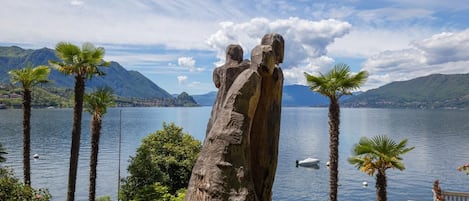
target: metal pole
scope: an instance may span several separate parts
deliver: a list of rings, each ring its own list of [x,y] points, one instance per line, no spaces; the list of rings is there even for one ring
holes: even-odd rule
[[[118,187],[117,191],[118,195],[117,196],[117,200],[119,200],[120,186],[121,188],[120,182],[121,178],[120,177],[121,169],[120,171],[121,165],[121,140],[122,118],[122,110],[120,110],[119,113],[119,131],[118,153]]]

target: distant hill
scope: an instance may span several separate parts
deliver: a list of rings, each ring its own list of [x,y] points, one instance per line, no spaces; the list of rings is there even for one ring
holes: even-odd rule
[[[456,74],[450,75],[434,74],[428,76],[416,78],[408,81],[393,82],[378,88],[370,90],[355,97],[353,97],[343,102],[343,106],[354,107],[369,107],[392,108],[469,108],[469,74]]]
[[[191,107],[194,106],[199,106],[199,105],[194,99],[194,98],[185,92],[183,92],[177,96],[176,99],[176,105],[181,106]]]
[[[116,62],[111,62],[110,68],[101,68],[106,74],[106,76],[100,77],[96,77],[87,81],[87,87],[88,89],[106,85],[111,87],[117,96],[137,98],[156,98],[171,99],[172,97],[169,93],[155,84],[137,71],[129,71]],[[7,72],[13,69],[23,68],[30,62],[33,66],[42,65],[48,65],[48,60],[58,60],[55,54],[54,50],[46,48],[35,50],[25,49],[15,46],[9,47],[0,47],[0,83],[9,83],[10,79]],[[73,76],[67,76],[53,69],[49,78],[54,82],[45,86],[73,88],[74,84]]]
[[[300,85],[286,85],[288,86],[284,86],[283,91],[282,102],[282,106],[288,107],[309,106],[327,106],[329,103],[329,99],[326,97],[318,93],[311,91],[309,87],[308,86]]]
[[[308,86],[300,85],[287,85],[283,87],[282,106],[285,107],[301,107],[312,106],[316,107],[321,106],[328,106],[329,102],[328,98],[323,96],[318,93],[311,91]],[[192,95],[196,102],[204,106],[212,106],[216,98],[217,92],[208,92],[210,93],[199,95]],[[343,98],[345,99],[349,97],[349,96]]]
[[[208,93],[199,95],[191,95],[198,104],[202,106],[212,106],[214,103],[216,98],[217,92],[213,91]]]

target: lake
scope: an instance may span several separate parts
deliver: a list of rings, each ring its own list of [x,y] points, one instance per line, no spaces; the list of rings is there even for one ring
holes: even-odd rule
[[[432,182],[439,178],[443,190],[464,191],[469,192],[469,177],[457,170],[457,166],[469,163],[469,112],[462,110],[416,110],[394,109],[363,109],[342,108],[341,114],[339,157],[339,200],[352,201],[375,200],[375,178],[359,171],[347,162],[353,145],[363,136],[370,137],[381,134],[387,135],[397,141],[407,138],[409,145],[416,148],[404,156],[404,163],[406,167],[405,171],[388,170],[388,200],[416,200],[432,200]],[[282,114],[278,165],[273,192],[273,200],[279,201],[288,200],[296,201],[319,200],[328,200],[329,184],[329,170],[325,165],[329,156],[327,113],[327,108],[305,108],[283,107]],[[104,117],[98,165],[97,196],[110,195],[116,201],[118,174],[118,145],[119,129],[121,124],[122,144],[121,177],[125,176],[129,158],[134,154],[143,137],[162,128],[162,122],[173,122],[198,139],[203,140],[207,123],[212,107],[195,107],[193,108],[111,108]],[[32,154],[39,154],[40,158],[32,161],[32,185],[37,188],[48,188],[55,201],[65,200],[66,196],[72,121],[72,109],[33,109],[32,114]],[[9,153],[3,166],[10,166],[15,170],[16,176],[22,179],[22,110],[0,110],[0,141]],[[79,167],[76,194],[76,200],[87,200],[89,169],[90,139],[89,125],[91,116],[84,112]],[[321,160],[319,169],[295,167],[295,160],[299,160],[312,156]],[[368,187],[361,186],[364,181],[369,183]],[[120,125],[119,117],[120,113],[123,119]]]

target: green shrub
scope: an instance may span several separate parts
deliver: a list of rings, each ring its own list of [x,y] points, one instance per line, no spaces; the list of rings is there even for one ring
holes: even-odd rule
[[[49,201],[52,197],[47,189],[34,189],[29,186],[25,185],[17,179],[14,175],[12,169],[0,168],[0,200],[3,201]]]
[[[103,197],[99,197],[95,200],[98,201],[111,201],[111,197],[109,196],[101,196]]]
[[[185,189],[188,185],[192,169],[199,154],[201,149],[201,142],[195,139],[191,136],[182,132],[182,128],[175,126],[174,123],[169,124],[163,123],[163,130],[159,130],[142,139],[142,143],[138,149],[135,157],[131,157],[128,169],[130,177],[123,179],[123,184],[120,190],[119,198],[124,201],[133,200],[139,201],[142,200],[163,200],[167,201],[181,199],[177,196],[180,189]],[[180,196],[184,196],[183,192]]]

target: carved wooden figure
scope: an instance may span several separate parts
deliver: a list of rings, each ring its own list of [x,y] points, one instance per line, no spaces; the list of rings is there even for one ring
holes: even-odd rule
[[[227,200],[246,201],[271,200],[271,193],[275,175],[277,161],[283,79],[282,71],[277,65],[283,61],[283,51],[284,45],[283,38],[277,34],[267,34],[262,40],[262,44],[255,47],[251,53],[251,62],[243,61],[243,51],[239,45],[230,45],[227,49],[227,57],[225,65],[215,68],[213,75],[214,85],[219,89],[207,128],[207,132],[201,153],[193,169],[186,196],[186,201],[223,201]]]

